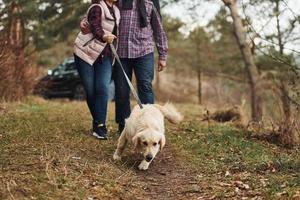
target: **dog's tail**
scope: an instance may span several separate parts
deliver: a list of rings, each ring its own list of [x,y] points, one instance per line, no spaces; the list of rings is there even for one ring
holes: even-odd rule
[[[163,106],[157,105],[157,104],[155,105],[163,114],[167,119],[170,122],[174,124],[179,124],[183,119],[183,117],[176,109],[171,103],[167,103]]]

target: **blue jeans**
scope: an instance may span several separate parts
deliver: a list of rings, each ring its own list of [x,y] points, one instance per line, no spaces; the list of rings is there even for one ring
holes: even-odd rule
[[[152,88],[152,83],[154,76],[154,54],[150,53],[142,57],[132,59],[130,58],[122,58],[121,61],[123,65],[124,69],[130,80],[132,79],[132,73],[134,72],[136,77],[138,93],[140,99],[143,104],[154,104],[154,96]],[[122,71],[117,62],[114,68],[113,76],[115,83],[115,89],[116,119],[117,124],[125,125],[125,119],[128,118],[131,112],[130,103],[130,89]]]
[[[107,109],[109,94],[109,86],[111,81],[112,73],[112,66],[111,59],[105,58],[101,61],[97,60],[93,66],[87,63],[80,58],[74,54],[75,62],[76,66],[80,77],[82,81],[86,94],[86,98],[89,109],[92,116],[94,124],[105,124],[106,122]]]

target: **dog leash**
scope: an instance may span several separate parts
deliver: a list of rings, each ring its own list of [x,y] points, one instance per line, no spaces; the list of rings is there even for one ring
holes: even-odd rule
[[[111,48],[113,55],[114,53],[115,58],[120,66],[120,68],[121,68],[127,82],[133,95],[135,98],[138,104],[141,109],[143,108],[143,106],[139,97],[138,96],[138,95],[135,89],[127,75],[122,64],[120,59],[114,46],[112,45],[114,44],[110,44],[110,48]]]

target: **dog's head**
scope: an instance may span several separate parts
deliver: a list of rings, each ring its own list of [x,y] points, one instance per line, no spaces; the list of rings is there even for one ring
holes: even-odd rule
[[[165,146],[166,140],[164,134],[159,132],[155,130],[147,129],[144,130],[139,132],[133,137],[132,141],[134,145],[136,151],[141,152],[143,155],[146,161],[149,162],[154,158],[159,151],[160,150]]]

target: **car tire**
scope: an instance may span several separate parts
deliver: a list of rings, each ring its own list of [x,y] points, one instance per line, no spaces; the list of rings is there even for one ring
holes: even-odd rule
[[[82,84],[80,84],[76,85],[76,86],[73,93],[73,99],[76,100],[85,100],[86,98],[86,96],[84,88]]]

